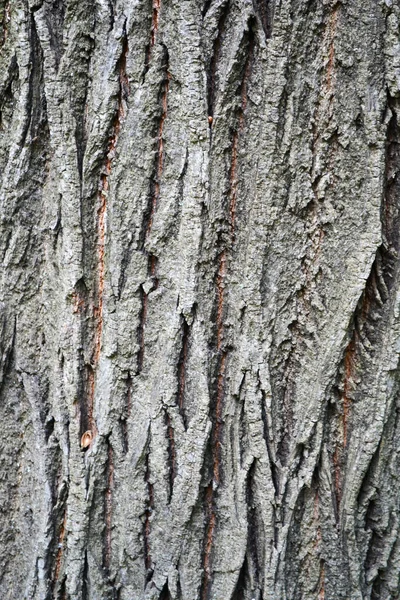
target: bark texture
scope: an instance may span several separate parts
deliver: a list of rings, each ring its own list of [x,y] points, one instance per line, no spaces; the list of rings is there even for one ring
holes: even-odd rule
[[[393,0],[0,0],[0,170],[1,174],[0,421],[0,596],[6,600],[386,600],[400,598],[400,368],[400,2]]]

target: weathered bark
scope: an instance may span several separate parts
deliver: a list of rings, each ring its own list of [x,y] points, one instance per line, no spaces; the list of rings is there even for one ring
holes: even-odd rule
[[[9,0],[0,0],[1,335],[0,348],[1,473],[0,490],[0,596],[5,599],[82,600],[106,599],[207,600],[393,599],[400,597],[400,431],[399,406],[400,298],[400,0]]]

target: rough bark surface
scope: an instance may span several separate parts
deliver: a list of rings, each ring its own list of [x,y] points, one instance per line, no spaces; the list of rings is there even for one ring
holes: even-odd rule
[[[356,600],[399,599],[400,553],[400,73],[400,0],[0,0],[0,249],[2,263],[0,309],[0,595],[2,599],[81,600]]]

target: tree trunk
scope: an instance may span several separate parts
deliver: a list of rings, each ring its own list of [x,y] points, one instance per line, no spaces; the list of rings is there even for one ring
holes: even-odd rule
[[[0,496],[0,597],[9,600],[215,600],[394,599],[400,597],[400,405],[399,382],[400,324],[400,0],[0,0],[0,88],[1,254],[2,258],[0,367],[1,463]]]

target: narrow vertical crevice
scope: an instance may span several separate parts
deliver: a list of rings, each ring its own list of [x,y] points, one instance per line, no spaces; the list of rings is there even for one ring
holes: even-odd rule
[[[145,333],[148,305],[148,297],[149,293],[158,287],[157,269],[158,259],[153,253],[148,253],[146,249],[146,244],[150,238],[155,214],[158,205],[160,193],[160,187],[164,164],[164,129],[168,111],[168,96],[170,79],[169,66],[169,57],[167,48],[164,45],[164,63],[163,67],[164,73],[163,80],[161,86],[161,112],[158,124],[157,133],[157,144],[154,168],[150,184],[149,204],[145,212],[142,226],[141,239],[141,250],[148,256],[148,276],[152,279],[153,283],[152,289],[147,291],[141,288],[141,310],[138,328],[138,338],[139,348],[137,356],[137,374],[140,374],[143,368],[145,347]]]
[[[259,545],[260,547],[257,507],[255,495],[255,484],[254,482],[255,478],[256,460],[255,458],[247,474],[246,497],[248,529],[247,552],[249,558],[246,562],[249,571],[249,561],[251,561],[253,575],[252,582],[253,590],[261,588],[261,568],[262,560],[259,554]]]
[[[66,584],[67,578],[65,575],[61,583],[60,588],[59,600],[68,600],[67,592],[66,588]]]
[[[161,179],[164,165],[164,141],[163,137],[164,133],[165,123],[168,111],[168,95],[171,76],[169,72],[169,57],[167,47],[163,46],[164,50],[163,59],[163,78],[160,90],[160,97],[161,113],[158,121],[157,130],[157,143],[153,173],[151,179],[150,185],[149,204],[144,216],[144,220],[142,228],[142,245],[143,249],[150,236],[153,224],[154,217],[159,200]]]
[[[119,86],[119,90],[117,98],[117,111],[112,126],[112,132],[108,142],[107,154],[100,179],[99,202],[98,210],[97,229],[98,258],[97,305],[94,309],[94,315],[96,326],[94,355],[93,362],[96,367],[100,356],[101,346],[101,338],[103,326],[103,303],[105,268],[105,245],[107,206],[107,197],[109,190],[112,165],[124,115],[124,102],[129,85],[126,73],[126,62],[128,50],[128,41],[126,32],[124,32],[121,57],[118,63]]]
[[[144,477],[147,488],[147,496],[145,512],[144,529],[144,557],[146,573],[146,584],[151,580],[153,573],[150,539],[151,521],[152,513],[154,509],[154,491],[153,484],[151,483],[150,460],[150,437],[149,440],[149,447],[145,459],[145,473]]]
[[[168,585],[168,579],[165,583],[159,596],[159,600],[171,600],[171,596]]]
[[[265,393],[262,389],[261,411],[263,426],[263,430],[264,438],[266,445],[267,452],[271,474],[272,481],[274,488],[275,496],[279,496],[279,472],[275,461],[273,455],[273,450],[271,442],[266,411],[265,402]]]
[[[81,348],[79,356],[79,367],[81,375],[78,382],[79,412],[80,425],[79,426],[79,434],[80,438],[88,431],[92,431],[93,427],[93,405],[92,401],[93,395],[94,379],[93,368],[85,359],[85,350],[92,351],[92,344],[91,333],[88,326],[90,310],[89,307],[89,293],[83,278],[76,282],[72,295],[72,311],[79,318],[80,324],[79,324]]]
[[[112,538],[112,518],[113,498],[114,476],[114,472],[113,451],[112,446],[109,440],[107,440],[107,453],[106,476],[106,486],[104,498],[104,520],[105,526],[103,548],[103,567],[108,576],[109,576],[111,564]]]
[[[87,127],[88,95],[90,84],[90,63],[93,50],[95,46],[94,39],[95,15],[88,10],[87,13],[87,34],[80,37],[75,51],[77,55],[77,61],[79,68],[80,77],[76,79],[73,98],[71,98],[72,104],[72,110],[75,120],[75,138],[77,158],[77,164],[80,182],[81,203],[83,201],[84,157],[85,157],[88,135]]]
[[[129,447],[128,424],[129,419],[131,414],[132,406],[132,379],[130,371],[128,371],[126,381],[126,387],[125,404],[122,417],[120,419],[121,426],[122,432],[122,436],[123,450],[124,454],[127,454]]]
[[[239,573],[238,579],[235,588],[231,597],[231,600],[244,600],[246,597],[246,590],[247,592],[246,586],[248,578],[248,573],[249,569],[248,564],[247,555],[245,555],[243,563]]]
[[[182,342],[180,356],[179,355],[177,374],[178,385],[177,404],[186,430],[187,427],[187,420],[185,412],[185,399],[186,377],[186,368],[188,352],[190,332],[190,328],[184,316],[182,318],[182,325],[181,334]]]
[[[129,84],[126,72],[126,63],[128,51],[128,38],[124,24],[121,55],[117,64],[117,69],[119,86],[117,95],[115,116],[111,124],[111,133],[107,145],[107,152],[100,177],[98,197],[97,220],[97,256],[96,265],[97,277],[95,293],[95,303],[93,307],[94,339],[91,362],[87,367],[87,396],[86,400],[87,406],[87,426],[93,437],[96,433],[96,425],[93,412],[97,367],[100,359],[103,327],[103,308],[105,277],[105,258],[107,207],[107,197],[109,192],[111,171],[122,123],[125,113],[125,103],[129,88]]]
[[[84,563],[82,575],[82,600],[90,600],[89,591],[89,567],[87,555],[87,550],[86,548],[84,555]]]
[[[385,331],[380,325],[384,322],[385,315],[395,301],[394,292],[399,278],[400,266],[398,258],[400,251],[400,131],[397,114],[398,110],[396,100],[388,96],[387,107],[391,114],[387,129],[385,167],[385,181],[382,193],[381,218],[382,228],[382,242],[378,249],[362,294],[353,316],[348,344],[345,349],[341,366],[337,394],[341,409],[340,422],[340,432],[332,456],[332,467],[334,472],[336,501],[339,508],[342,495],[343,481],[343,470],[346,460],[346,451],[351,433],[351,407],[357,394],[358,384],[362,379],[361,374],[369,369]]]
[[[66,8],[63,0],[53,0],[50,7],[44,14],[49,34],[50,49],[53,51],[55,62],[57,72],[63,53],[63,31]]]
[[[211,6],[213,0],[205,0],[204,5],[202,11],[202,19],[203,17],[203,20],[206,15]]]
[[[140,290],[141,298],[141,311],[139,316],[138,333],[138,342],[139,348],[137,356],[137,366],[136,375],[140,374],[143,368],[144,354],[144,348],[145,338],[144,338],[147,315],[148,294],[143,290],[142,286]]]
[[[208,600],[210,596],[210,591],[212,580],[212,559],[213,541],[216,523],[216,513],[214,503],[213,485],[212,482],[206,487],[205,498],[205,516],[207,525],[205,538],[203,558],[203,577],[200,595],[201,600]]]
[[[322,558],[320,561],[320,573],[318,587],[318,600],[325,600],[325,562]]]
[[[235,238],[238,175],[238,157],[239,139],[244,127],[244,122],[248,99],[247,94],[254,52],[254,23],[251,19],[248,24],[248,32],[244,35],[247,46],[246,59],[243,66],[240,90],[240,104],[237,117],[237,127],[232,139],[230,168],[228,173],[229,189],[228,193],[229,205],[229,212],[227,219],[230,225],[230,243],[219,242],[221,248],[217,258],[217,270],[215,282],[216,328],[215,350],[217,358],[217,368],[215,394],[210,408],[212,425],[211,437],[212,455],[212,480],[207,488],[205,502],[206,524],[203,557],[203,579],[201,589],[201,599],[206,600],[209,596],[213,579],[212,566],[213,542],[217,525],[216,499],[222,478],[221,450],[223,435],[223,417],[229,348],[226,343],[225,320],[227,307],[226,288],[226,276]],[[224,8],[224,12],[220,19],[219,32],[215,47],[209,75],[209,111],[213,112],[213,107],[215,91],[215,72],[218,59],[225,20],[227,16],[229,5],[229,0]]]
[[[168,478],[169,482],[168,499],[168,504],[172,500],[173,488],[176,475],[176,457],[175,436],[171,418],[166,407],[165,412],[165,421],[167,437],[168,445]]]
[[[275,5],[275,0],[253,0],[253,3],[256,14],[259,16],[264,32],[266,41],[271,37],[273,28],[273,24]]]
[[[9,29],[9,25],[11,20],[11,3],[9,0],[0,6],[0,21],[1,25],[0,42],[0,48],[6,43],[8,36]]]
[[[148,43],[146,47],[145,56],[145,61],[142,79],[143,82],[148,71],[150,64],[152,53],[153,48],[156,42],[159,26],[159,21],[161,6],[161,0],[152,0],[152,13],[150,33],[150,38]]]
[[[243,131],[244,125],[244,117],[248,102],[247,91],[252,66],[255,40],[254,29],[254,23],[249,22],[248,45],[248,52],[240,88],[240,97],[241,101],[239,111],[237,128],[233,134],[231,149],[231,160],[229,176],[229,204],[230,226],[231,243],[233,244],[235,240],[235,232],[237,207],[238,163],[239,138]]]
[[[230,4],[230,0],[227,0],[222,9],[217,28],[217,35],[214,41],[213,50],[209,66],[207,77],[207,95],[208,117],[211,119],[210,124],[211,126],[214,115],[216,93],[216,84],[218,65],[221,53],[223,38],[224,38],[226,21],[229,13]],[[207,3],[204,10],[208,10]]]
[[[64,510],[62,515],[62,519],[58,527],[58,532],[56,533],[57,545],[57,549],[54,566],[54,572],[52,576],[52,584],[51,586],[53,598],[55,593],[59,580],[61,572],[63,555],[65,543],[66,528],[67,518],[67,509],[64,505]]]

